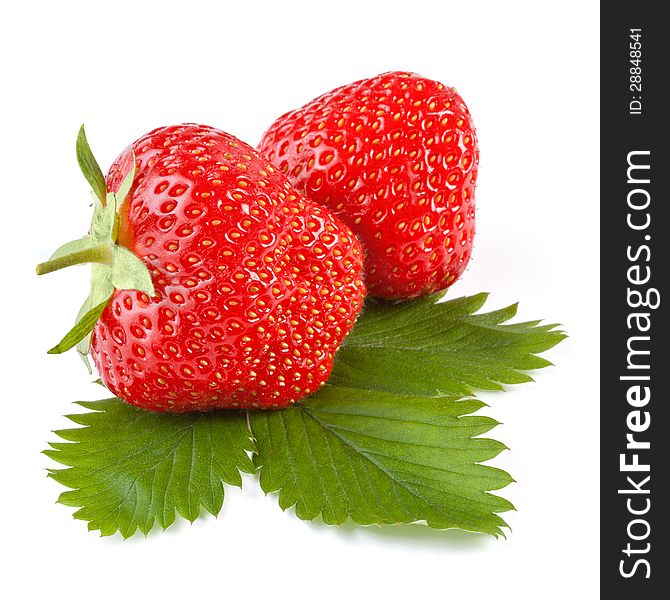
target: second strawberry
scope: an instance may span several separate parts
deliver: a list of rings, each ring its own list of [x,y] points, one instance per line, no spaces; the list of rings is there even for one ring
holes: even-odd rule
[[[443,289],[453,284],[465,269],[471,254],[474,231],[475,207],[474,193],[478,167],[478,149],[474,126],[468,108],[455,89],[412,73],[391,72],[336,89],[277,119],[263,136],[259,147],[305,196],[326,206],[350,226],[360,238],[366,249],[366,281],[370,295],[386,298],[411,298]]]

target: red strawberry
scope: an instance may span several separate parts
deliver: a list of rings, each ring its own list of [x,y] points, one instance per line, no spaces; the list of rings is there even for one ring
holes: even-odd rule
[[[228,134],[209,127],[189,124],[157,129],[140,138],[117,159],[107,175],[106,189],[124,196],[123,181],[136,159],[136,173],[111,235],[118,231],[118,244],[133,253],[149,269],[155,290],[122,290],[114,281],[115,264],[94,263],[99,288],[102,268],[115,286],[91,335],[90,352],[104,383],[123,400],[149,410],[178,412],[232,407],[281,408],[310,394],[329,378],[335,352],[361,309],[364,287],[361,278],[361,249],[351,232],[325,209],[304,199],[285,178],[252,148]]]
[[[300,192],[329,208],[354,230],[366,249],[366,281],[370,295],[387,298],[410,298],[444,289],[452,284],[463,272],[470,257],[474,232],[475,204],[474,195],[478,164],[478,149],[474,126],[468,109],[454,89],[412,73],[392,72],[338,88],[279,118],[263,136],[259,149],[285,173]]]

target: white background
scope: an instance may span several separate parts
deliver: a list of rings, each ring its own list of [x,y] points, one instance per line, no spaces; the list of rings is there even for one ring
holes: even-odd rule
[[[531,2],[361,2],[168,2],[89,2],[17,2],[4,5],[0,28],[2,67],[2,179],[2,415],[2,545],[8,552],[1,562],[0,593],[7,598],[45,597],[63,599],[248,597],[261,598],[413,598],[592,599],[598,595],[598,383],[598,2]],[[494,435],[512,448],[493,463],[509,470],[518,482],[503,491],[519,511],[505,515],[513,530],[505,541],[456,531],[437,532],[418,525],[384,528],[331,527],[300,521],[261,493],[253,477],[245,478],[244,490],[228,489],[222,515],[124,541],[87,532],[85,523],[70,519],[71,510],[54,502],[62,488],[45,475],[50,461],[40,453],[53,430],[69,425],[62,415],[76,410],[71,401],[101,397],[75,355],[47,356],[45,351],[68,328],[88,285],[85,267],[37,279],[32,268],[62,242],[84,234],[88,223],[88,190],[75,162],[74,139],[82,121],[103,170],[128,143],[156,126],[191,121],[218,126],[255,145],[273,118],[340,84],[393,69],[409,69],[456,86],[469,105],[478,128],[481,152],[475,256],[463,278],[453,288],[454,296],[490,290],[492,309],[520,300],[520,317],[560,321],[571,337],[547,356],[557,365],[537,374],[535,383],[483,397],[491,406],[485,412],[503,422]]]

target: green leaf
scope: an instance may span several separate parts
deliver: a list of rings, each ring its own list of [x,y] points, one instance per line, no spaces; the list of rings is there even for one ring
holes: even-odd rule
[[[127,538],[139,530],[146,535],[156,523],[164,529],[174,522],[176,512],[190,521],[196,520],[202,508],[216,516],[222,508],[224,493],[222,482],[238,486],[242,484],[240,471],[251,473],[254,469],[246,452],[253,450],[244,413],[232,412],[192,413],[183,415],[153,413],[138,409],[113,398],[107,400],[78,403],[94,412],[67,416],[70,420],[85,427],[61,430],[55,433],[66,442],[54,442],[45,454],[69,468],[50,470],[50,477],[72,489],[61,494],[59,503],[80,508],[73,516],[88,522],[89,530],[99,530],[102,535],[111,535],[118,531]]]
[[[297,407],[274,412],[251,412],[250,421],[257,446],[256,464],[261,468],[260,483],[265,493],[279,491],[279,503],[283,510],[293,506],[299,518],[310,520],[320,515],[327,524],[341,524],[349,517],[361,525],[424,522],[437,529],[458,528],[500,536],[505,523],[498,513],[514,509],[510,502],[487,492],[505,487],[513,480],[505,471],[479,464],[496,456],[506,447],[498,441],[477,437],[492,429],[497,422],[485,416],[466,416],[483,405],[480,401],[452,396],[438,397],[410,396],[327,385],[318,393]]]
[[[484,404],[470,395],[471,386],[498,390],[502,384],[529,380],[525,371],[550,364],[536,355],[559,342],[565,336],[552,325],[542,325],[537,321],[509,324],[517,307],[479,314],[486,294],[438,303],[439,296],[404,304],[370,303],[337,356],[331,378],[321,390],[298,405],[281,411],[249,412],[250,433],[243,412],[173,415],[144,412],[114,399],[81,405],[95,412],[68,417],[84,427],[56,432],[66,443],[53,443],[47,454],[69,468],[51,471],[50,476],[71,489],[60,496],[61,503],[81,508],[74,515],[108,536],[118,530],[126,537],[138,530],[147,533],[156,522],[163,528],[173,523],[176,511],[193,521],[202,507],[216,515],[224,498],[221,482],[241,485],[239,471],[254,472],[247,451],[252,451],[251,434],[256,440],[254,463],[260,470],[260,485],[268,493],[277,491],[281,508],[294,507],[299,518],[312,519],[320,515],[326,523],[339,524],[350,518],[363,525],[423,522],[436,529],[457,528],[499,536],[507,525],[500,515],[514,506],[494,493],[513,481],[509,474],[486,463],[506,448],[503,443],[484,437],[498,424],[492,418],[475,414]],[[95,264],[99,277],[111,276],[111,268]]]
[[[114,245],[114,256],[111,274],[111,282],[117,289],[132,290],[138,290],[147,293],[150,297],[154,296],[155,292],[154,288],[148,268],[142,260],[123,246]]]
[[[76,143],[76,147],[77,161],[84,176],[90,185],[98,199],[103,202],[106,196],[106,185],[104,176],[91,150],[86,137],[84,126],[82,125],[79,131]]]
[[[70,349],[75,346],[82,340],[88,336],[99,319],[109,300],[109,297],[101,303],[91,309],[82,316],[75,325],[62,339],[59,343],[48,351],[48,354],[60,354]]]
[[[493,390],[503,389],[501,384],[517,384],[533,380],[525,371],[544,367],[552,364],[536,355],[549,349],[566,337],[554,324],[540,325],[539,321],[511,324],[506,323],[516,315],[517,305],[488,313],[474,314],[485,304],[487,293],[438,303],[439,295],[416,301],[397,304],[369,302],[351,334],[346,338],[337,355],[337,366],[329,383],[365,389],[374,389],[402,393],[447,393],[471,395],[474,389]]]
[[[506,324],[516,313],[516,306],[484,314],[474,314],[484,305],[486,294],[439,303],[441,295],[405,303],[369,303],[337,354],[334,368],[326,387],[294,408],[278,412],[250,412],[250,424],[258,446],[255,462],[261,469],[261,485],[265,492],[278,492],[282,509],[294,506],[298,517],[311,520],[320,514],[326,523],[339,524],[349,517],[359,524],[425,522],[434,528],[457,528],[500,535],[505,523],[498,514],[513,508],[509,502],[488,492],[502,488],[513,480],[506,472],[480,464],[495,457],[506,447],[498,441],[477,437],[491,430],[497,423],[488,417],[472,416],[483,404],[471,398],[472,388],[502,389],[500,383],[518,383],[531,380],[525,370],[543,367],[551,363],[535,355],[555,345],[565,336],[552,325],[541,325],[537,322]]]

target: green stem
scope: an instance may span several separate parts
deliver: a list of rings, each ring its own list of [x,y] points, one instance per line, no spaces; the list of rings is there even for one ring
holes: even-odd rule
[[[109,243],[96,246],[55,258],[37,265],[36,269],[37,275],[42,275],[74,265],[86,263],[99,263],[108,265],[112,265],[112,247]]]

